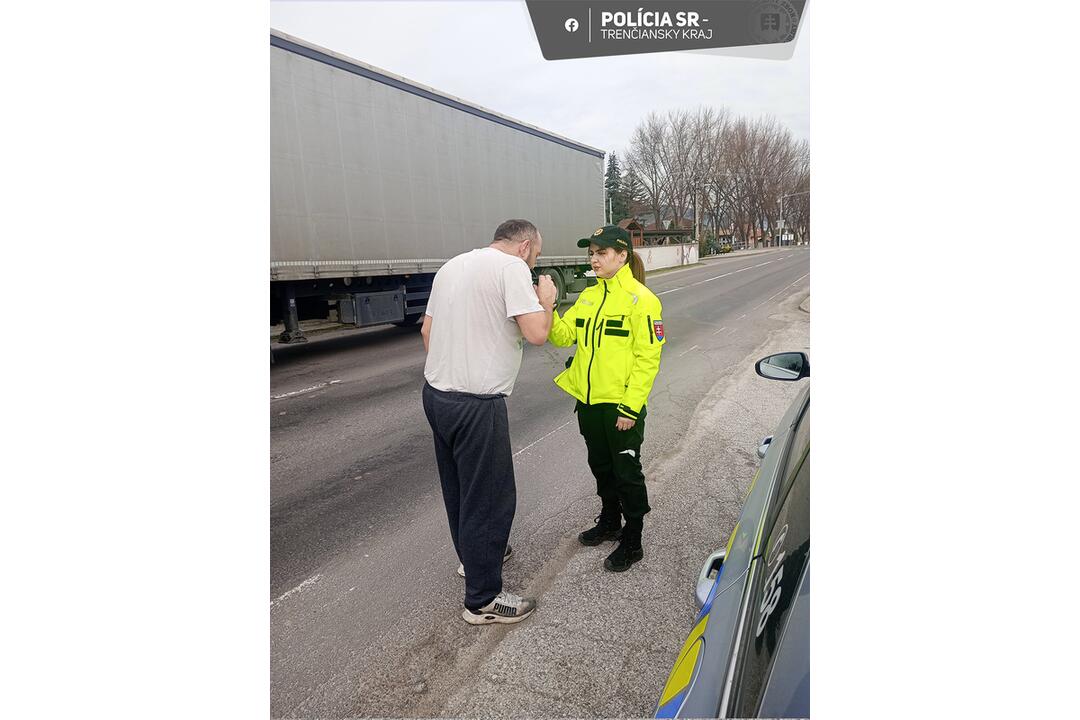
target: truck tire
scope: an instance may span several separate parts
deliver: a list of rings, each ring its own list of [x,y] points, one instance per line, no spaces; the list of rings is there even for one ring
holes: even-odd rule
[[[557,291],[556,304],[565,300],[566,296],[566,285],[561,271],[554,268],[547,268],[538,273],[542,275],[548,275],[551,279]]]

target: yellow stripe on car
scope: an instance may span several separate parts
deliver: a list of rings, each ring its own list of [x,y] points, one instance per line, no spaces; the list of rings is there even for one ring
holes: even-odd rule
[[[699,622],[688,636],[680,652],[679,657],[669,676],[660,701],[661,707],[689,685],[696,663],[697,657],[701,650],[703,643],[699,642],[707,624],[709,615],[705,615]]]
[[[725,558],[731,557],[732,548],[736,537],[738,533],[741,521],[736,523],[736,525],[729,537],[725,552]]]
[[[760,465],[755,473],[749,486],[743,498],[744,504],[746,500],[750,495],[757,481],[760,474]]]

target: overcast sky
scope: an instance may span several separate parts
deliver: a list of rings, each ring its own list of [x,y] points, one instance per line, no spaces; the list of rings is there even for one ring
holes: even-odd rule
[[[707,106],[728,108],[736,114],[751,117],[773,115],[799,139],[809,139],[809,24],[801,28],[793,58],[786,61],[735,58],[688,52],[552,61],[543,60],[524,2],[517,0],[456,1],[349,0],[333,2],[270,2],[271,27],[514,118],[607,151],[624,152],[635,127],[651,111]]]

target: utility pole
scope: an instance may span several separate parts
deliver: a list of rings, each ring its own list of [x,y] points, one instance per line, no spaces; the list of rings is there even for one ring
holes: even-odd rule
[[[805,194],[809,194],[810,190],[785,195],[781,195],[779,200],[780,208],[780,245],[783,245],[784,226],[783,203],[784,197],[792,197]]]
[[[700,253],[700,223],[698,209],[698,191],[695,186],[693,193],[694,230],[694,240],[698,245]]]
[[[779,243],[782,247],[783,242],[784,226],[783,203],[784,196],[782,194],[779,200],[780,208],[779,224],[780,226],[780,239]]]

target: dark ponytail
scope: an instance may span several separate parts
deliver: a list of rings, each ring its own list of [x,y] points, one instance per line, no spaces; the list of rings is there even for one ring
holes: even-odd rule
[[[636,252],[632,252],[628,259],[634,279],[643,285],[645,285],[645,270],[643,262],[640,257]]]

